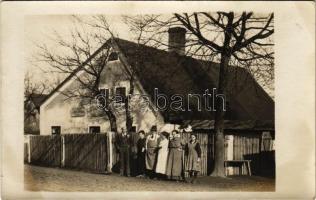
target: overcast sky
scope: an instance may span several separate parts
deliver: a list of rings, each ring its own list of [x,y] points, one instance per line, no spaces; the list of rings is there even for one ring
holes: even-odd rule
[[[38,51],[37,44],[45,44],[54,50],[56,48],[57,48],[56,44],[52,39],[56,30],[64,38],[70,38],[70,31],[74,26],[73,17],[69,15],[38,15],[34,16],[29,16],[25,18],[26,22],[25,30],[26,64],[27,72],[32,75],[32,80],[35,82],[39,82],[46,81],[44,82],[56,81],[52,79],[52,75],[47,73],[43,73],[42,69],[49,68],[43,63],[41,63],[41,66],[34,62],[34,56]],[[122,17],[118,15],[113,16],[108,16],[108,21],[114,33],[121,38],[131,40],[129,32],[128,26],[122,22]]]

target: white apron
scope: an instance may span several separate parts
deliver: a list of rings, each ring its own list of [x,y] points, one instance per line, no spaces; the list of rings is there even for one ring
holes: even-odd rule
[[[156,173],[166,174],[167,163],[168,155],[168,147],[169,141],[166,139],[160,141],[158,146],[160,147],[158,153],[157,163],[156,168]]]

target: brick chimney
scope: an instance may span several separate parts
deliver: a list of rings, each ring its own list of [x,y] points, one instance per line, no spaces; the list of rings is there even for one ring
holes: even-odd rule
[[[180,55],[184,55],[185,53],[185,46],[186,40],[185,36],[186,32],[186,29],[181,27],[173,27],[168,30],[169,36],[169,52],[174,52]]]

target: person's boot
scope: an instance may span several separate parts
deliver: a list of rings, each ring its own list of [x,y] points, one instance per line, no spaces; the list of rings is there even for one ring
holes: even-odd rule
[[[192,183],[193,184],[197,183],[197,174],[198,173],[194,172]]]

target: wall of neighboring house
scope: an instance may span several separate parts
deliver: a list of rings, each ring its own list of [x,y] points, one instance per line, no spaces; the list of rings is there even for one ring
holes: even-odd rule
[[[104,115],[91,116],[91,106],[88,102],[85,106],[80,99],[73,99],[65,100],[65,98],[61,93],[57,97],[48,104],[44,106],[41,106],[40,125],[40,129],[41,135],[48,135],[52,134],[52,126],[60,126],[61,134],[76,133],[89,133],[89,126],[100,126],[100,131],[105,132],[109,130],[110,125],[108,121]],[[95,110],[92,111],[96,112]]]
[[[52,134],[52,126],[60,126],[61,130],[61,134],[76,133],[89,133],[89,126],[100,126],[100,132],[106,132],[110,131],[110,125],[109,121],[102,111],[98,110],[93,102],[84,102],[80,99],[70,99],[66,100],[66,97],[62,94],[56,93],[41,106],[40,125],[40,129],[41,135],[48,135]],[[139,108],[145,104],[139,104],[138,102],[140,95],[144,93],[139,84],[135,83],[135,90],[134,92],[136,101],[131,105],[132,110],[131,111],[133,118],[133,126],[135,126],[137,131],[142,130],[148,132],[153,125],[157,125],[158,131],[166,130],[164,131],[172,131],[176,126],[172,124],[165,124],[159,113],[154,111],[150,106],[145,106],[145,111]],[[100,89],[110,89],[110,96],[115,95],[117,87],[124,87],[127,95],[129,88],[129,78],[121,62],[118,60],[109,62],[101,75]],[[115,112],[117,119],[117,125],[119,131],[121,127],[126,127],[126,117],[125,110],[119,109]],[[69,82],[64,85],[67,90],[80,87],[78,81]]]

